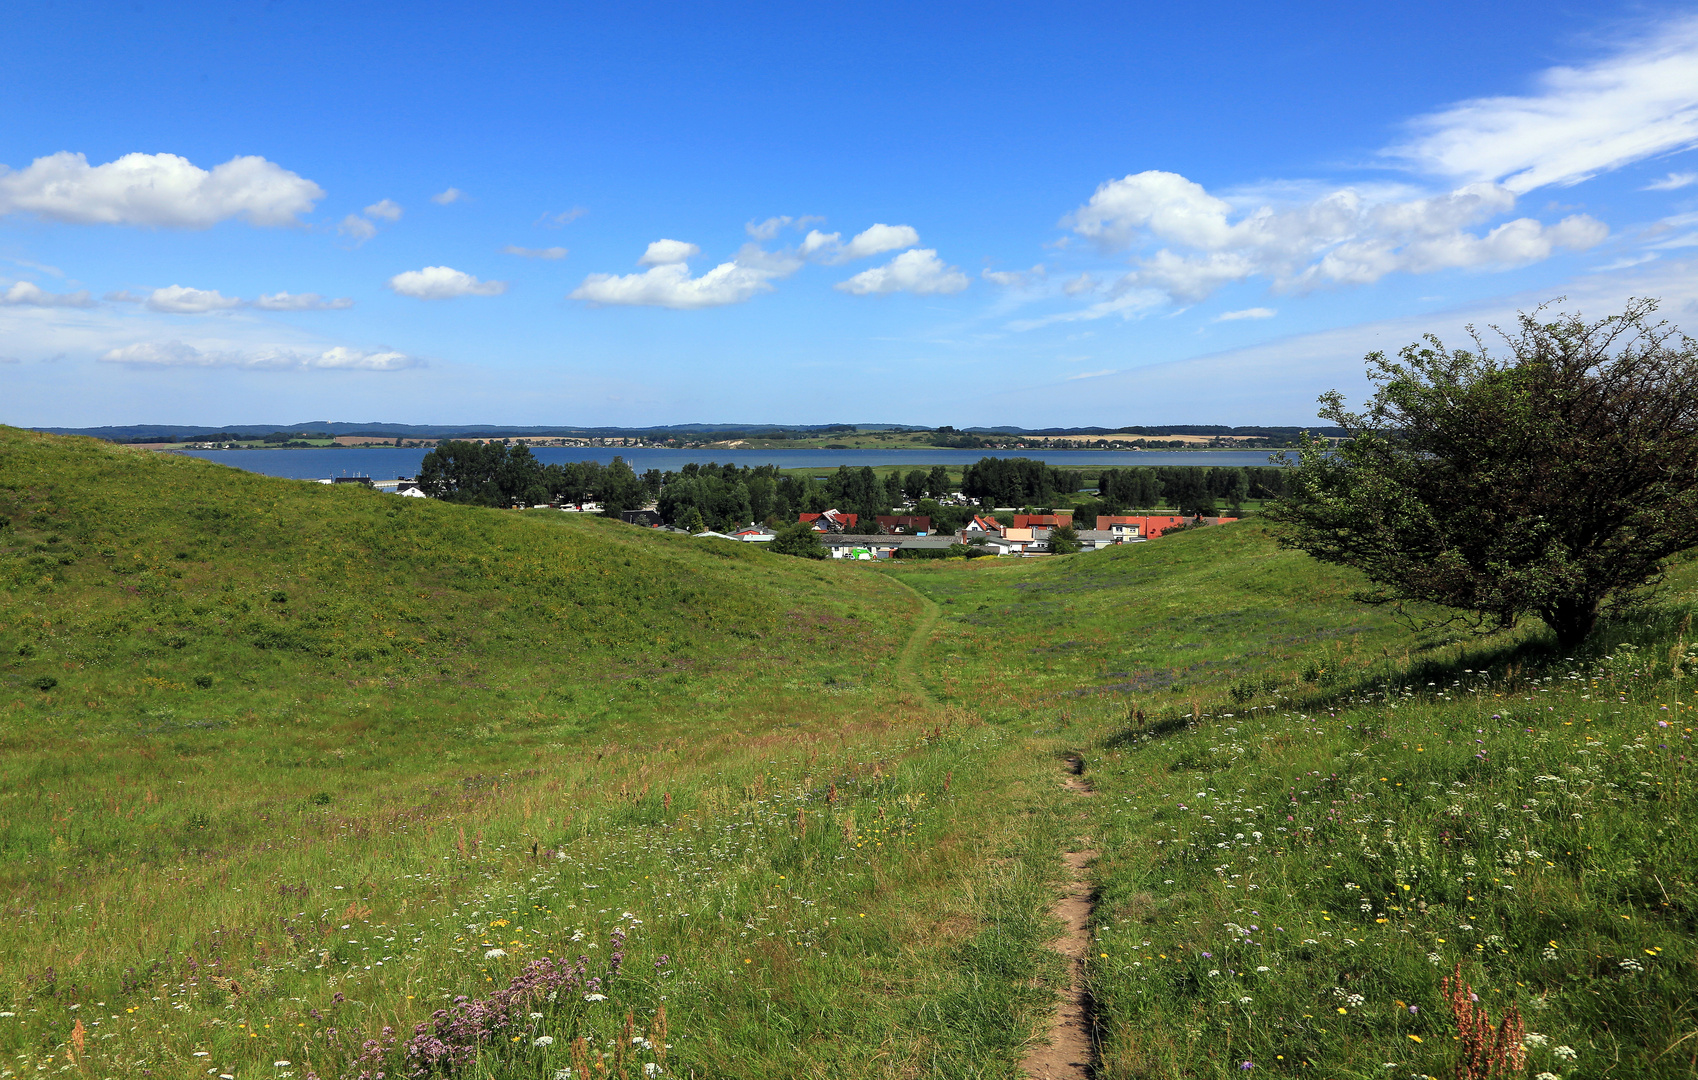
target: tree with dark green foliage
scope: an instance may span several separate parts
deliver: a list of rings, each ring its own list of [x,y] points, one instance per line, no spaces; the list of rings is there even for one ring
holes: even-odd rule
[[[1004,505],[1043,505],[1052,503],[1058,493],[1072,493],[1082,485],[1079,472],[1057,470],[1038,460],[1023,458],[986,458],[964,468],[961,489],[963,493],[987,506]]]
[[[827,559],[827,553],[818,533],[808,523],[794,522],[780,529],[774,539],[765,545],[768,550],[781,554],[812,559]]]
[[[903,496],[902,479],[898,472],[893,471],[885,477],[882,483],[882,500],[885,505],[894,506],[902,502]]]
[[[510,449],[502,444],[447,440],[425,455],[419,468],[418,483],[426,495],[447,501],[489,506],[509,506],[521,501],[541,501],[548,496],[546,473],[524,445]]]
[[[617,518],[625,511],[640,508],[646,500],[646,492],[643,482],[621,456],[616,456],[605,469],[597,495],[603,507],[601,512],[603,516]]]
[[[950,494],[953,489],[948,468],[940,464],[933,466],[926,477],[925,486],[925,493],[934,499],[940,499]]]
[[[1476,332],[1473,349],[1448,349],[1431,334],[1390,359],[1378,352],[1366,357],[1376,391],[1363,413],[1349,410],[1337,390],[1322,396],[1321,413],[1348,433],[1337,449],[1308,437],[1289,471],[1290,494],[1269,509],[1284,543],[1323,561],[1359,568],[1374,585],[1358,597],[1371,603],[1427,602],[1451,609],[1483,629],[1507,627],[1529,613],[1543,619],[1565,651],[1585,641],[1602,615],[1643,598],[1671,557],[1698,546],[1698,343],[1652,318],[1656,302],[1636,299],[1621,314],[1592,322],[1567,314],[1542,323],[1543,310],[1521,315],[1514,333],[1498,332],[1509,351],[1495,355]]]
[[[902,482],[902,491],[910,501],[917,502],[928,494],[928,474],[924,471],[917,468],[907,473]]]
[[[1063,525],[1051,529],[1049,536],[1050,549],[1052,553],[1059,555],[1078,553],[1081,549],[1081,545],[1077,532],[1072,525]]]

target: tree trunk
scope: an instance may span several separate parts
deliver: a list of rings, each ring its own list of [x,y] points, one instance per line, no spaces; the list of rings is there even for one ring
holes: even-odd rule
[[[1596,626],[1599,615],[1599,602],[1595,600],[1583,600],[1575,599],[1561,602],[1540,615],[1555,633],[1559,649],[1572,650],[1584,642]]]

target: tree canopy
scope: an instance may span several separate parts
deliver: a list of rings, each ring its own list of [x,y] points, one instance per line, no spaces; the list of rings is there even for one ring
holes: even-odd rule
[[[1473,349],[1448,349],[1431,334],[1390,359],[1380,352],[1367,356],[1368,375],[1378,388],[1363,412],[1351,412],[1337,390],[1323,395],[1321,415],[1348,433],[1337,447],[1308,437],[1290,471],[1290,494],[1269,509],[1285,544],[1328,562],[1358,567],[1374,585],[1360,597],[1371,602],[1421,601],[1448,607],[1489,628],[1509,626],[1527,614],[1544,619],[1564,649],[1584,641],[1607,610],[1633,602],[1658,580],[1667,559],[1698,544],[1698,343],[1652,317],[1656,302],[1639,299],[1621,314],[1588,323],[1576,313],[1541,321],[1545,309],[1522,315],[1514,332],[1497,331],[1508,351],[1495,354],[1472,328]]]

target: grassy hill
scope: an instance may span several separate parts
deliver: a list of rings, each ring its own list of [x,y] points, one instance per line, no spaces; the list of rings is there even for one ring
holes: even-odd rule
[[[669,1007],[673,1060],[706,1075],[794,1075],[798,1060],[842,1075],[1011,1055],[1023,1008],[1041,1009],[1041,918],[1050,847],[1038,815],[987,831],[973,809],[989,799],[1044,805],[1054,793],[1030,789],[1028,755],[1006,756],[1010,735],[975,724],[915,692],[897,664],[922,604],[909,591],[848,566],[789,559],[737,544],[690,541],[578,515],[497,512],[258,476],[95,442],[0,430],[0,963],[0,1060],[19,1072],[76,1063],[102,1075],[319,1074],[446,1068],[406,1042],[460,995],[520,994],[521,1031],[441,1019],[442,1039],[503,1075],[555,1075],[579,1035],[600,1048],[629,1022],[651,1034]],[[990,976],[952,959],[986,920],[1026,920],[1025,943],[985,951]],[[534,957],[566,965],[546,972],[553,1001],[531,993]],[[935,1019],[945,1000],[961,1000],[974,1019]],[[663,1053],[626,1046],[627,1072]]]
[[[493,511],[255,476],[192,460],[0,428],[0,1077],[58,1070],[93,1076],[573,1076],[824,1077],[1013,1077],[1067,973],[1046,947],[1064,850],[1096,849],[1090,980],[1102,1077],[1277,1075],[1324,1077],[1453,1076],[1464,1044],[1440,980],[1459,969],[1497,1024],[1515,1006],[1528,1030],[1522,1076],[1692,1076],[1698,1065],[1690,777],[1695,566],[1678,566],[1660,606],[1610,625],[1582,656],[1552,654],[1538,625],[1486,640],[1420,633],[1348,599],[1354,577],[1280,550],[1254,522],[1069,558],[883,566],[803,562],[729,543],[689,541],[577,515]],[[1094,798],[1061,790],[1064,753],[1082,755]]]

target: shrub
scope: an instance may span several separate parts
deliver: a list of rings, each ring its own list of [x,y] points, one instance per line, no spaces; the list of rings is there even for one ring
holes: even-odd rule
[[[58,681],[54,676],[42,675],[33,680],[31,684],[37,689],[45,692],[53,689],[58,685]]]

